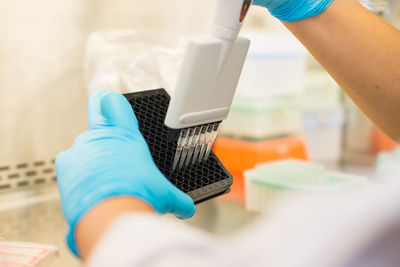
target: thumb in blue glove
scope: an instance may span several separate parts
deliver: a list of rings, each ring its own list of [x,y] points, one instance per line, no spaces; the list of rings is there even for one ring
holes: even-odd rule
[[[95,92],[91,97],[89,103],[89,129],[78,137],[71,148],[57,156],[56,167],[63,211],[70,228],[67,238],[68,245],[73,252],[78,255],[74,234],[75,228],[84,215],[97,205],[111,197],[122,196],[131,196],[143,200],[153,207],[159,214],[171,213],[183,219],[193,216],[195,209],[192,199],[169,182],[158,169],[153,161],[148,147],[139,130],[138,122],[128,101],[120,94],[103,90]]]
[[[272,15],[279,19],[283,21],[288,22],[296,21],[308,18],[319,14],[326,10],[334,0],[254,0],[253,4],[265,7],[269,10]]]

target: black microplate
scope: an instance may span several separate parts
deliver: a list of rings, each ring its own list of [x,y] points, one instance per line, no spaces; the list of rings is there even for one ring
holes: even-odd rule
[[[153,158],[156,164],[163,174],[176,186],[184,192],[191,196],[195,203],[197,204],[229,192],[233,181],[232,177],[213,152],[210,155],[207,161],[178,171],[172,171],[172,165],[177,145],[177,141],[168,137],[169,129],[164,123],[170,101],[170,97],[164,89],[157,89],[148,91],[126,94],[125,95],[131,105],[139,123],[140,130],[148,144]]]

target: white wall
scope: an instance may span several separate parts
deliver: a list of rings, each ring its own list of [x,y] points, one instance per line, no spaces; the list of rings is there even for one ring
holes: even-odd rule
[[[88,34],[92,31],[125,28],[138,28],[174,31],[179,34],[205,32],[207,28],[207,22],[212,12],[213,0],[190,1],[186,0],[147,0],[56,0],[20,0],[14,1],[0,0],[0,165],[52,158],[61,150],[66,148],[72,143],[74,136],[86,128],[86,114],[87,96],[84,86],[82,69],[85,45]]]

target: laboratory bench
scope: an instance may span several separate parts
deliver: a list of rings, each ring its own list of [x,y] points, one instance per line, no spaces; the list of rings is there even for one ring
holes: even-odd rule
[[[56,188],[49,188],[46,193],[32,194],[28,196],[9,196],[5,199],[1,197],[0,212],[0,236],[11,241],[20,241],[40,243],[56,245],[60,250],[60,258],[50,266],[64,267],[70,267],[81,266],[80,261],[75,258],[69,251],[65,243],[65,237],[67,226],[63,216],[59,199]],[[186,222],[209,232],[224,236],[228,235],[239,230],[255,216],[245,211],[245,204],[238,201],[233,201],[226,197],[222,197],[201,204],[197,206],[197,212],[195,216]]]
[[[67,226],[62,213],[58,192],[56,187],[50,187],[34,192],[22,192],[9,193],[5,196],[0,196],[0,236],[8,240],[32,242],[56,245],[60,250],[60,258],[51,266],[68,267],[82,266],[80,262],[69,251],[65,243],[65,237]],[[223,236],[228,236],[239,231],[257,217],[256,213],[251,213],[246,210],[243,198],[237,197],[233,191],[232,195],[227,195],[198,205],[196,215],[185,222],[207,232]],[[341,169],[349,173],[372,176],[374,167],[352,166],[341,167]],[[239,182],[236,186],[243,186]]]

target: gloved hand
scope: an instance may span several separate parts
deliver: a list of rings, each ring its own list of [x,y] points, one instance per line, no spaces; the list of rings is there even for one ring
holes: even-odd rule
[[[254,0],[253,4],[265,7],[269,10],[272,15],[281,20],[287,22],[296,21],[311,17],[319,14],[326,10],[329,6],[334,0]]]
[[[141,199],[149,204],[159,213],[172,213],[183,219],[193,216],[195,209],[192,199],[169,182],[159,170],[154,163],[147,145],[139,130],[138,123],[131,107],[127,100],[120,94],[103,90],[94,92],[89,101],[89,130],[77,137],[72,147],[66,151],[59,154],[56,159],[56,168],[58,179],[58,183],[64,215],[70,227],[67,239],[70,249],[78,256],[78,252],[74,238],[74,232],[77,225],[83,216],[94,207],[109,198],[117,196],[130,196]]]

